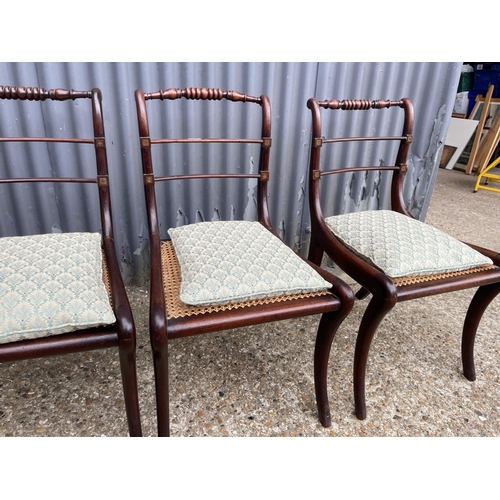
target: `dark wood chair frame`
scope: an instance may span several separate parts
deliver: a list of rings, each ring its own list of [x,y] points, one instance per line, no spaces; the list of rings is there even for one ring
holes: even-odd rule
[[[320,421],[324,427],[332,425],[327,396],[326,383],[327,366],[331,344],[336,331],[353,306],[354,298],[351,288],[338,278],[327,273],[318,266],[312,266],[333,286],[327,295],[303,298],[263,305],[255,305],[234,309],[172,319],[167,318],[160,250],[161,244],[158,213],[156,203],[155,186],[162,181],[185,179],[230,178],[256,178],[258,182],[258,221],[272,233],[276,234],[271,224],[267,201],[268,168],[271,143],[271,110],[268,96],[253,97],[236,91],[224,91],[220,89],[195,88],[170,89],[146,94],[138,88],[135,93],[150,237],[151,266],[150,333],[154,362],[157,406],[158,432],[159,436],[169,436],[169,424],[168,340],[173,339],[309,315],[322,314],[318,330],[314,356],[315,386]],[[151,139],[147,112],[146,101],[162,100],[168,101],[182,98],[196,100],[223,100],[244,103],[255,103],[262,108],[262,137],[255,139]],[[160,177],[154,175],[151,150],[152,145],[173,143],[177,142],[192,143],[260,143],[259,173],[253,174],[196,174]]]
[[[59,101],[82,99],[91,99],[94,137],[89,139],[76,138],[26,137],[0,137],[0,143],[15,142],[75,143],[93,145],[95,149],[97,173],[95,178],[62,177],[0,178],[0,183],[76,183],[95,184],[98,190],[103,243],[103,251],[109,279],[109,291],[114,312],[117,322],[111,325],[41,338],[9,343],[0,345],[0,362],[24,360],[113,347],[118,347],[126,411],[130,436],[142,436],[139,408],[136,368],[136,331],[132,313],[120,271],[116,254],[113,233],[109,183],[101,92],[96,88],[89,91],[80,91],[61,89],[46,90],[42,88],[28,87],[0,86],[0,99],[38,101],[48,100]]]
[[[354,388],[355,412],[358,419],[366,419],[365,383],[366,367],[370,346],[377,328],[385,316],[398,302],[475,287],[479,287],[470,303],[463,326],[461,351],[464,377],[473,382],[476,377],[474,361],[474,343],[478,326],[485,309],[500,292],[500,271],[498,267],[469,274],[453,275],[449,274],[437,279],[409,284],[398,283],[351,251],[336,237],[325,223],[320,200],[320,179],[326,175],[350,172],[377,170],[392,171],[391,192],[391,207],[393,211],[412,217],[403,200],[403,182],[407,167],[407,155],[412,141],[414,114],[412,102],[405,97],[398,101],[380,100],[338,100],[320,101],[312,97],[306,104],[312,113],[312,136],[309,175],[309,199],[312,227],[311,239],[308,259],[320,266],[324,252],[362,287],[356,294],[356,299],[362,299],[371,293],[371,298],[364,313],[359,329],[356,343],[354,361]],[[320,108],[327,110],[351,110],[358,111],[400,107],[404,112],[404,122],[401,137],[366,137],[322,138],[322,118]],[[339,168],[332,170],[320,170],[320,156],[322,148],[325,144],[352,141],[373,141],[378,140],[399,141],[399,147],[394,166],[367,166]],[[494,266],[500,266],[500,253],[467,243],[471,247],[493,260]]]

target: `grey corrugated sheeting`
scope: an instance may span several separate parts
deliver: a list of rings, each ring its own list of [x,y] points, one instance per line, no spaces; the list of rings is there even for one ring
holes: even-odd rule
[[[145,278],[148,265],[148,241],[134,95],[134,89],[141,88],[147,92],[174,87],[214,87],[270,97],[273,113],[269,200],[272,221],[286,242],[303,252],[307,249],[309,221],[306,174],[308,165],[311,118],[306,99],[411,98],[415,107],[415,139],[411,146],[409,168],[405,183],[405,198],[413,214],[420,219],[425,218],[453,106],[462,63],[277,63],[41,63],[0,63],[0,85],[40,86],[47,89],[60,87],[82,90],[98,87],[102,90],[116,239],[125,278]],[[96,210],[87,210],[84,203],[92,194],[75,195],[80,186],[16,186],[1,187],[1,235],[30,234],[45,231],[76,231],[87,227]],[[207,186],[199,181],[179,181],[160,186],[166,190],[159,197],[160,210],[165,213],[162,236],[170,226],[212,219],[252,219],[255,214],[255,179],[240,180],[212,180]],[[151,137],[162,137],[159,125],[178,126],[169,136],[208,137],[259,135],[259,107],[237,103],[221,103],[230,112],[229,119],[210,102],[202,103],[203,115],[195,117],[197,103],[183,101],[147,103],[152,120]],[[24,133],[69,136],[76,130],[90,137],[92,123],[83,117],[83,102],[73,108],[62,103],[51,103],[43,108],[37,104],[0,101],[0,134]],[[195,170],[200,160],[209,172],[253,172],[257,168],[258,152],[253,146],[245,146],[240,153],[231,145],[167,145],[154,147],[155,171],[176,173]],[[323,181],[323,204],[326,215],[387,206],[389,177],[371,173]],[[84,177],[92,147],[80,146],[75,157],[67,145],[32,145],[27,155],[21,155],[10,145],[0,153],[1,168],[22,177],[36,170],[47,173],[71,166]],[[379,130],[379,114],[389,110],[362,113],[328,112],[325,118],[325,136],[334,133],[392,133],[401,125],[395,113],[385,130]],[[394,153],[394,145],[378,143],[370,146],[354,146],[349,155],[357,162],[391,163]],[[31,113],[26,128],[15,131],[12,118],[26,104]],[[330,168],[346,153],[325,153],[324,160],[331,161]],[[14,199],[22,198],[24,207],[14,211]],[[180,123],[183,116],[194,118],[190,125]],[[69,116],[60,110],[72,108]],[[242,110],[248,108],[252,113],[243,115]],[[372,202],[367,201],[369,193],[374,195]],[[337,118],[332,115],[346,113]]]

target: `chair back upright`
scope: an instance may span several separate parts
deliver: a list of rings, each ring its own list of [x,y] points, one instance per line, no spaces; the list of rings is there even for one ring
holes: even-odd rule
[[[406,207],[403,197],[403,187],[404,177],[407,170],[407,160],[409,148],[413,138],[413,129],[414,119],[413,106],[411,100],[407,98],[403,98],[397,101],[385,100],[330,100],[320,101],[311,97],[306,103],[312,114],[312,134],[309,175],[309,196],[311,213],[314,220],[323,220],[323,215],[321,207],[319,182],[321,178],[328,175],[351,172],[366,171],[392,171],[391,192],[391,206],[393,210],[404,214],[413,217]],[[401,135],[393,136],[381,136],[328,138],[322,137],[322,119],[320,107],[327,110],[357,111],[380,110],[395,107],[403,108],[404,114],[404,120]],[[399,146],[394,165],[341,167],[329,170],[320,170],[320,158],[323,145],[330,144],[362,141],[399,141]]]

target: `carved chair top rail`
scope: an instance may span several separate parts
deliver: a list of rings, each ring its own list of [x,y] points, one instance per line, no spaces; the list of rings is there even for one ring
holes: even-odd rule
[[[74,100],[78,98],[92,98],[92,91],[78,91],[71,89],[61,89],[61,88],[46,90],[41,87],[6,86],[0,85],[0,99],[17,100],[44,101],[47,99],[62,101],[70,99]]]
[[[223,90],[219,88],[205,88],[189,87],[184,89],[174,88],[170,88],[166,90],[160,90],[156,92],[143,94],[146,100],[156,99],[165,100],[174,100],[182,98],[194,100],[220,100],[225,99],[233,101],[251,102],[261,104],[262,101],[260,97],[256,97],[245,94],[238,91],[230,90]]]
[[[317,101],[318,105],[326,109],[356,110],[361,110],[378,109],[387,108],[395,106],[403,107],[404,105],[403,100],[396,101],[386,100],[379,100],[357,99],[352,100],[348,99],[349,100],[333,100]]]

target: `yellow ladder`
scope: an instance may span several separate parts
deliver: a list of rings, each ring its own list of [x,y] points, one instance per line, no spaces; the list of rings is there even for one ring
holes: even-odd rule
[[[483,189],[500,193],[500,188],[494,188],[487,186],[489,181],[496,182],[500,182],[500,175],[497,174],[487,173],[492,169],[496,167],[500,162],[500,157],[499,157],[480,173],[477,178],[473,192],[477,192],[478,189]],[[480,185],[481,179],[485,179],[485,185]]]

